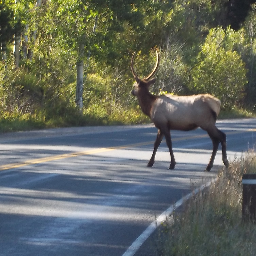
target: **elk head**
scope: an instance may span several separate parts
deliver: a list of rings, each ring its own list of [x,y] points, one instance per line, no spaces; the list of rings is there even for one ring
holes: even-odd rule
[[[133,87],[133,89],[131,93],[135,96],[139,96],[138,95],[139,90],[143,88],[148,90],[148,87],[155,82],[155,78],[151,79],[155,73],[158,67],[159,63],[159,54],[156,50],[156,56],[157,58],[155,66],[152,72],[146,77],[142,79],[139,78],[135,71],[133,65],[134,67],[134,60],[135,52],[132,56],[131,63],[131,71],[133,75],[136,82],[135,83]]]

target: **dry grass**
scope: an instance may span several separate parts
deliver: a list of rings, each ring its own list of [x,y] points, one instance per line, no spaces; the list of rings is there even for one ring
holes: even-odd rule
[[[166,256],[181,256],[186,255],[190,256],[209,255],[219,255],[232,256],[239,255],[244,256],[249,255],[251,256],[256,255],[256,224],[244,223],[242,220],[242,175],[245,173],[256,173],[256,155],[252,153],[248,154],[244,157],[237,159],[233,162],[228,170],[224,169],[219,172],[217,181],[206,190],[201,192],[193,197],[187,204],[185,210],[180,213],[173,213],[171,224],[165,223],[161,232],[166,232],[167,238],[164,247],[157,255]]]

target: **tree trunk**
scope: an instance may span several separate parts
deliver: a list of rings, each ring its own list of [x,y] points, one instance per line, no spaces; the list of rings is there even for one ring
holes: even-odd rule
[[[15,37],[15,44],[14,49],[15,63],[15,67],[17,68],[19,67],[20,59],[20,43],[21,39],[20,34],[19,36],[16,32]]]
[[[80,111],[82,111],[83,105],[83,91],[84,69],[84,61],[83,61],[85,56],[84,49],[84,44],[80,42],[78,55],[77,70],[77,77],[76,96],[76,104]],[[93,33],[95,33],[97,22],[98,17],[96,15],[95,20],[95,22],[93,28]],[[89,63],[90,55],[90,51],[88,51],[87,62],[85,69],[86,68],[87,70]],[[85,39],[85,35],[81,37],[83,42]]]
[[[83,60],[81,60],[77,62],[77,78],[76,95],[76,101],[77,107],[78,107],[80,111],[82,111],[83,105],[83,81],[84,65]]]
[[[7,51],[6,43],[2,42],[4,43],[1,43],[2,58],[2,59],[6,64],[7,58],[6,50]]]

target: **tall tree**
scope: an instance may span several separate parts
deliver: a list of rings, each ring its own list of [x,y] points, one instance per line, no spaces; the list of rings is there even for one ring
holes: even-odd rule
[[[88,56],[96,49],[102,48],[104,45],[104,34],[102,28],[108,26],[112,18],[112,12],[106,6],[102,7],[92,1],[80,2],[73,0],[62,1],[58,0],[53,0],[52,4],[56,10],[57,16],[55,20],[57,23],[58,29],[57,33],[64,48],[74,51],[77,57],[77,75],[76,98],[76,102],[79,109],[81,110],[83,106],[83,101],[82,97],[83,93],[84,63],[85,59],[89,60]],[[98,23],[101,28],[97,33],[96,31],[96,27]],[[100,39],[102,43],[99,43]]]
[[[14,26],[13,22],[14,18],[14,12],[9,2],[7,1],[1,1],[0,6],[0,41],[2,54],[2,58],[5,59],[6,59],[6,51],[7,43],[11,41],[13,37],[14,33]]]

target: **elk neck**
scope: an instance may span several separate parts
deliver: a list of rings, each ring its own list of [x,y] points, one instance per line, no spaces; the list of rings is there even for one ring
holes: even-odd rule
[[[139,104],[144,114],[150,117],[151,111],[152,108],[154,103],[157,98],[157,96],[151,94],[148,90],[144,89],[139,91],[138,96]]]

